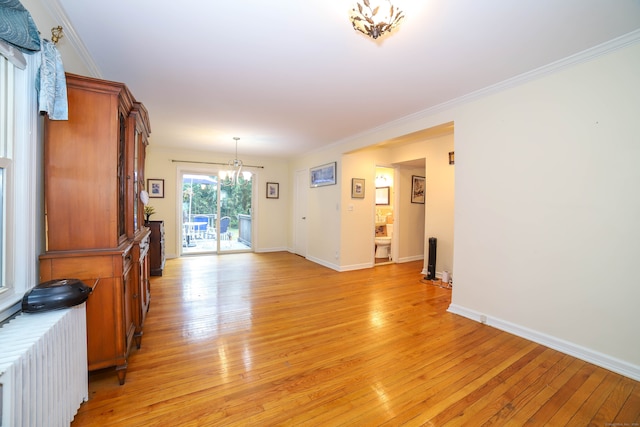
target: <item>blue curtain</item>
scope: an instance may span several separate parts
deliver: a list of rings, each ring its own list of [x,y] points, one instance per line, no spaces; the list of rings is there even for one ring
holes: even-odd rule
[[[30,14],[22,5],[19,0],[0,0],[0,39],[1,39],[25,51],[40,51],[40,39],[38,30]]]

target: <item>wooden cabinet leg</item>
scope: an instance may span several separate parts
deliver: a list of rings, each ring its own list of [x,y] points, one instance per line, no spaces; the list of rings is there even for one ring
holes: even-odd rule
[[[118,365],[116,368],[116,372],[118,379],[120,385],[124,385],[125,381],[128,364],[126,363],[122,365]]]
[[[134,335],[135,342],[136,344],[136,348],[139,349],[141,348],[141,343],[143,332],[139,332]]]

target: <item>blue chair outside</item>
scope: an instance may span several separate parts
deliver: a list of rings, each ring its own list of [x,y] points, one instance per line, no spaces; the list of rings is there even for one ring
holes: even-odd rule
[[[220,236],[221,240],[230,240],[231,236],[229,230],[228,232],[228,228],[230,221],[230,217],[226,216],[220,219]]]

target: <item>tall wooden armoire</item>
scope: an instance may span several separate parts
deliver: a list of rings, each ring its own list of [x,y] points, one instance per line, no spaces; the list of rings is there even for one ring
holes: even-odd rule
[[[148,114],[144,106],[135,100],[125,84],[66,74],[69,111],[69,121],[45,120],[44,149],[44,171],[46,252],[40,256],[40,282],[73,277],[94,288],[87,302],[87,338],[89,371],[115,366],[120,384],[125,382],[128,357],[133,341],[140,347],[144,321],[150,302],[148,250],[150,230],[143,225],[143,207],[139,194],[144,188],[145,152],[150,131]]]

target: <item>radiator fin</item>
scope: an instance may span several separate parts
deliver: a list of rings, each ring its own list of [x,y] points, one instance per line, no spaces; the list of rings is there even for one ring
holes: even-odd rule
[[[0,406],[0,426],[49,427],[66,427],[71,423],[81,403],[88,400],[88,378],[85,303],[72,308],[34,314],[22,313],[0,328],[0,387],[2,391]]]

